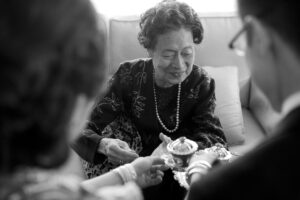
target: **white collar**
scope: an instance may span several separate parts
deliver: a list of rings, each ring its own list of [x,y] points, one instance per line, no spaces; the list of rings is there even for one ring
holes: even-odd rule
[[[294,109],[299,106],[300,106],[300,92],[297,92],[291,95],[285,100],[283,104],[282,111],[283,116],[286,116],[288,114]]]

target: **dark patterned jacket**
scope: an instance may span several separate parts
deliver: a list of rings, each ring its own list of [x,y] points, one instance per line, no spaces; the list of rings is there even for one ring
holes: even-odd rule
[[[95,105],[86,129],[82,133],[72,146],[75,151],[85,160],[92,163],[101,163],[105,157],[104,155],[97,153],[97,148],[100,141],[103,137],[118,137],[103,131],[108,125],[122,115],[127,117],[130,122],[123,120],[123,130],[118,138],[128,142],[132,148],[136,150],[141,156],[145,156],[150,155],[153,151],[161,142],[158,137],[159,133],[162,132],[173,139],[183,136],[196,141],[201,149],[212,146],[216,143],[220,143],[226,145],[226,140],[219,119],[214,115],[215,103],[215,83],[201,67],[194,65],[191,74],[181,83],[181,96],[179,117],[180,121],[179,128],[173,133],[169,134],[162,128],[157,119],[155,109],[153,87],[156,87],[159,114],[163,122],[169,129],[174,129],[176,122],[176,113],[178,84],[168,88],[160,88],[154,84],[153,77],[153,72],[154,68],[151,59],[140,59],[122,63],[119,68],[110,81],[109,88],[105,96],[98,101]],[[137,129],[138,134],[133,134],[131,130]]]

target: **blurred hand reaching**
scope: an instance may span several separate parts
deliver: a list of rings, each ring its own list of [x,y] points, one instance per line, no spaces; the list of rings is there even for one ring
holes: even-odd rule
[[[136,181],[139,186],[143,188],[146,187],[159,184],[162,181],[164,173],[163,171],[167,170],[168,168],[165,164],[163,159],[159,157],[150,156],[148,157],[141,157],[137,159],[131,163],[135,170],[137,174],[137,179]]]

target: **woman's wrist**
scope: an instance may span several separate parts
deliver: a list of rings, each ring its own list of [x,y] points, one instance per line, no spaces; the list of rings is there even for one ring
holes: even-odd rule
[[[98,146],[98,150],[97,151],[102,154],[105,155],[106,155],[107,150],[106,149],[107,143],[108,143],[106,139],[107,138],[102,138],[99,142]]]
[[[192,163],[191,164],[187,169],[186,178],[187,182],[189,185],[194,181],[198,179],[204,175],[207,174],[208,170],[212,167],[210,163],[204,160],[199,160]]]
[[[209,169],[212,168],[211,162],[210,164],[208,161],[204,160],[198,160],[193,162],[189,165],[189,166],[187,170],[188,170],[195,167],[201,167]]]
[[[188,184],[190,185],[200,179],[202,179],[200,178],[204,175],[199,173],[198,173],[194,173],[190,175]]]
[[[113,172],[114,172],[119,176],[120,176],[121,179],[124,184],[128,182],[135,181],[137,179],[137,175],[136,171],[132,165],[130,164],[127,164],[123,165],[114,169]]]

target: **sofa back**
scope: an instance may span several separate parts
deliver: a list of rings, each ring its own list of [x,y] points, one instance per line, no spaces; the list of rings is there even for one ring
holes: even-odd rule
[[[199,14],[204,28],[204,37],[203,41],[200,45],[196,45],[196,49],[195,64],[202,66],[213,66],[215,67],[227,65],[234,66],[238,66],[239,79],[242,80],[249,76],[249,72],[245,64],[244,58],[238,56],[228,48],[228,44],[231,39],[241,27],[241,23],[239,19],[235,14],[227,13],[223,14],[203,15]],[[139,30],[139,16],[123,16],[121,17],[116,17],[109,19],[109,48],[110,46],[109,70],[110,74],[114,73],[117,69],[120,63],[126,60],[136,59],[137,58],[148,57],[147,52],[138,42],[137,37]]]
[[[238,56],[228,48],[228,43],[241,27],[240,19],[233,14],[214,15],[200,15],[204,30],[204,37],[203,41],[200,45],[196,45],[195,60],[195,64],[205,67],[206,71],[216,80],[216,105],[215,114],[219,116],[222,125],[229,144],[241,144],[244,140],[244,125],[241,107],[241,99],[243,105],[243,99],[248,99],[248,91],[240,99],[239,90],[239,81],[244,80],[249,74],[243,58]],[[139,16],[122,16],[109,19],[109,49],[110,47],[109,71],[112,75],[118,68],[121,62],[138,58],[148,57],[147,52],[139,43],[137,38],[139,30]]]

